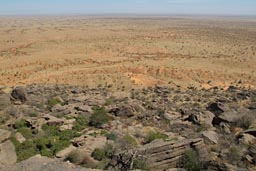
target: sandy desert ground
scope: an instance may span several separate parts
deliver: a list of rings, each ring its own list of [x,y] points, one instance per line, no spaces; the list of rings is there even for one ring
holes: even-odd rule
[[[225,88],[231,85],[246,87],[256,87],[256,18],[186,17],[90,17],[86,16],[38,17],[0,17],[0,84],[9,86],[24,85],[35,83],[41,83],[83,85],[91,87],[98,86],[106,86],[116,89],[125,89],[148,86],[159,84],[172,87],[177,86],[186,87],[190,86],[207,88],[217,86]]]

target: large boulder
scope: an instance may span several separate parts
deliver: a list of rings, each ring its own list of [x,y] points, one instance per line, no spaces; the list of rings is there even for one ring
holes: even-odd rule
[[[88,135],[83,135],[72,140],[73,145],[76,147],[78,147],[83,150],[88,154],[91,154],[94,150],[94,149],[98,148],[102,148],[106,145],[107,141],[106,137],[105,136],[101,136],[99,135],[95,137],[90,135],[89,135],[90,130],[87,134]],[[90,132],[93,133],[93,131]]]
[[[75,109],[78,111],[90,113],[92,113],[92,110],[90,106],[86,105],[77,105],[79,106],[75,106]]]
[[[60,113],[64,115],[70,114],[71,112],[71,108],[73,108],[67,105],[63,106],[59,104],[57,104],[55,105],[51,108],[51,112],[56,113]]]
[[[256,142],[256,138],[252,135],[245,133],[241,133],[237,136],[239,143],[250,145],[248,144],[254,144],[252,143]]]
[[[58,118],[50,115],[48,114],[42,117],[46,120],[47,125],[52,126],[59,126],[64,124],[65,120],[65,119]]]
[[[0,171],[100,171],[102,170],[94,169],[89,169],[78,166],[75,165],[67,162],[63,162],[59,160],[40,156],[41,155],[37,155],[35,156],[30,158],[26,160],[11,166],[0,167]]]
[[[56,155],[57,158],[66,159],[66,158],[72,151],[78,149],[72,145],[70,145],[70,146],[58,152]]]
[[[10,165],[16,163],[17,159],[17,154],[16,156],[15,148],[11,141],[9,140],[1,144],[0,145],[0,164],[5,165]]]
[[[15,139],[21,143],[25,142],[26,140],[26,138],[20,133],[18,131],[15,135]]]
[[[127,118],[132,117],[136,114],[136,111],[134,107],[132,106],[121,106],[119,107],[113,107],[113,108],[109,110],[109,113],[116,115],[114,116],[123,117],[129,117]]]
[[[28,99],[27,94],[24,88],[20,87],[16,87],[16,88],[12,90],[10,100],[15,104],[25,103]]]
[[[10,137],[11,133],[12,132],[2,129],[0,129],[0,143],[6,140]]]
[[[220,103],[212,103],[206,108],[210,111],[215,114],[215,116],[212,122],[215,125],[220,125],[221,122],[227,123],[231,123],[231,124],[236,122],[244,116],[248,114],[249,114],[250,110],[245,108],[239,108],[235,109],[228,106],[224,104]]]
[[[204,138],[211,143],[216,144],[218,144],[218,140],[219,140],[218,134],[214,131],[206,131],[202,132],[203,139]]]

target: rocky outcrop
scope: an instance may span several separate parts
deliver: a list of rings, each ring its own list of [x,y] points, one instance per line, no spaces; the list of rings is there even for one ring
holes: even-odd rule
[[[136,111],[134,107],[132,106],[122,106],[120,107],[113,107],[113,108],[109,110],[109,114],[110,113],[116,116],[121,117],[129,117],[127,118],[132,117],[136,114]]]
[[[38,155],[16,164],[12,166],[8,166],[2,167],[0,165],[0,171],[101,171],[97,169],[88,169],[73,165],[73,164],[67,162],[63,162],[59,160],[47,158],[48,157],[43,157],[39,155]]]
[[[221,163],[212,161],[208,163],[208,167],[207,171],[249,171],[248,169],[240,168],[236,166],[231,165],[227,163]]]
[[[218,143],[219,137],[218,139],[218,134],[214,131],[206,131],[202,132],[203,139],[204,138],[211,143],[216,144]]]
[[[16,163],[17,157],[15,150],[15,147],[14,146],[10,140],[9,140],[1,144],[0,145],[0,164],[3,165],[10,165]]]
[[[227,123],[231,124],[235,123],[244,116],[246,115],[250,115],[250,110],[245,108],[239,108],[235,109],[229,106],[222,103],[212,103],[206,108],[210,111],[215,114],[215,118],[214,116],[212,123],[215,125],[219,125],[222,123]]]
[[[164,170],[170,168],[174,168],[178,166],[179,165],[182,158],[186,152],[187,150],[192,149],[196,151],[199,155],[200,160],[204,161],[209,160],[209,155],[207,151],[204,143],[202,139],[198,138],[200,139],[188,139],[176,142],[153,142],[142,147],[137,149],[123,152],[118,154],[113,157],[108,166],[108,168],[112,167],[122,169],[120,170],[127,168],[132,168],[133,162],[135,160],[139,160],[143,161],[144,160],[145,162],[151,170],[157,169],[158,170]]]
[[[0,143],[6,140],[10,137],[11,133],[12,132],[2,129],[0,129]]]

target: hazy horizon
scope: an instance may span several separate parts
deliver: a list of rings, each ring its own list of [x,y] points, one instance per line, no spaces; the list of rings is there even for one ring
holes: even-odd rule
[[[39,0],[35,1],[31,0],[10,0],[0,2],[0,15],[203,15],[226,16],[256,16],[256,1],[252,0],[183,0],[122,0],[124,1],[116,0],[96,0],[92,2],[87,0],[75,0],[71,1],[65,0]]]

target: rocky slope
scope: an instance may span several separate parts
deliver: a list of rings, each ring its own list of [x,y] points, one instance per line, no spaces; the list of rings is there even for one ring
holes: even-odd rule
[[[207,90],[190,87],[186,89],[174,89],[158,86],[142,89],[133,89],[129,91],[112,91],[108,87],[91,89],[80,87],[57,85],[31,85],[24,87],[0,87],[0,123],[0,170],[6,171],[25,170],[41,171],[46,170],[88,170],[92,169],[109,170],[173,170],[178,167],[190,171],[204,170],[209,171],[230,171],[255,170],[256,154],[256,90],[246,90],[230,86],[227,90],[212,88]]]

